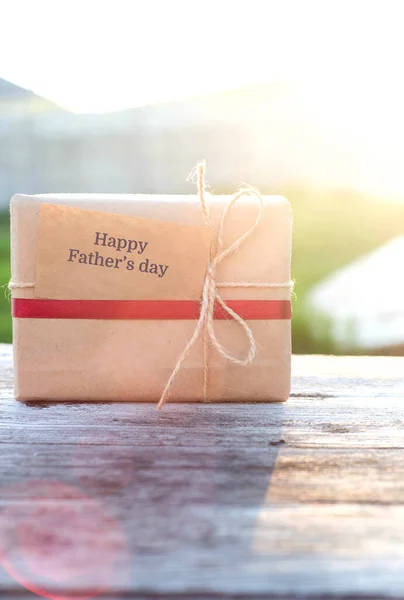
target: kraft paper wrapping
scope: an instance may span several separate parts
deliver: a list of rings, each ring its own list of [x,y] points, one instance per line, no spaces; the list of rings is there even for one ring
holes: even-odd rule
[[[191,320],[78,320],[13,318],[15,396],[22,400],[114,401],[158,401],[177,360],[193,333],[196,323]],[[13,282],[35,282],[36,276],[39,216],[41,202],[198,226],[204,225],[201,207],[197,196],[69,194],[15,195],[11,203],[11,256],[12,278]],[[213,347],[209,353],[209,401],[285,401],[290,395],[291,322],[286,320],[248,321],[257,345],[257,354],[251,365],[240,366],[225,359]],[[287,282],[290,278],[292,216],[289,203],[283,197],[263,196],[264,206],[262,218],[255,232],[234,255],[230,255],[218,266],[217,281],[269,282]],[[200,337],[187,358],[170,391],[170,401],[203,401],[203,343]],[[229,245],[255,222],[258,209],[256,199],[245,197],[229,213],[225,228],[224,245]],[[248,351],[248,343],[242,330],[233,320],[214,322],[218,339],[242,359]],[[290,299],[290,289],[224,288],[219,291],[224,299]],[[217,229],[229,196],[210,196],[212,228]],[[12,295],[16,298],[35,298],[35,289],[14,289]]]

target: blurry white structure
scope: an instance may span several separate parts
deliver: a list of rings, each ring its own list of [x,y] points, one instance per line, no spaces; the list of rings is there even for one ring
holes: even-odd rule
[[[316,323],[316,317],[325,317],[330,325],[332,338],[342,349],[376,349],[404,345],[404,236],[400,236],[337,271],[315,286],[309,296],[309,307],[313,314],[313,322]]]

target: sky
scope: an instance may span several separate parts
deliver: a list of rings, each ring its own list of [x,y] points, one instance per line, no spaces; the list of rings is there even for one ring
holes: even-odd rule
[[[403,45],[401,28],[404,15],[403,0],[203,0],[21,0],[0,0],[1,27],[0,46],[0,76],[33,90],[72,110],[80,112],[99,112],[137,106],[260,81],[294,79],[322,87],[329,81],[339,80],[342,86],[357,86],[359,78],[367,85],[380,79],[380,85],[392,84],[401,88]]]
[[[401,30],[404,19],[404,0],[190,0],[0,0],[1,31],[0,40],[0,76],[42,95],[75,112],[105,112],[182,98],[216,90],[227,89],[264,81],[292,81],[300,88],[306,107],[326,126],[358,150],[360,176],[377,193],[381,190],[404,197],[404,178],[402,171],[404,156],[404,92],[403,77],[404,37]]]

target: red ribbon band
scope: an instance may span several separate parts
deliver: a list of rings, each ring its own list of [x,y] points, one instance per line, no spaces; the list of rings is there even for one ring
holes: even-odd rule
[[[79,319],[156,320],[193,320],[199,318],[200,310],[200,302],[189,300],[66,300],[13,298],[12,303],[12,316],[17,318],[50,319]],[[291,318],[291,300],[229,300],[225,303],[243,319],[250,320],[283,320]],[[233,318],[224,311],[219,304],[215,304],[214,313],[214,319],[224,320]]]

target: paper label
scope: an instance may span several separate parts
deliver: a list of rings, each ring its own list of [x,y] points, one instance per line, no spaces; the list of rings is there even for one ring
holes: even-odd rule
[[[197,300],[201,298],[202,287],[208,260],[211,237],[211,228],[201,227],[49,204],[41,204],[35,296],[42,298],[67,299],[168,299]]]

